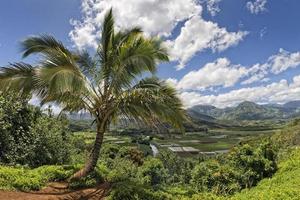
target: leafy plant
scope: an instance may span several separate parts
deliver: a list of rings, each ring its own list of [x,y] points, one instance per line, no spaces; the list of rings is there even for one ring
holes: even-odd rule
[[[148,158],[140,168],[139,166],[139,176],[141,179],[143,184],[152,186],[156,186],[160,184],[164,184],[166,179],[167,173],[162,163],[159,159],[153,158]]]
[[[70,146],[68,130],[68,123],[65,119],[59,118],[61,119],[54,118],[42,113],[40,109],[27,104],[28,98],[24,98],[20,95],[15,93],[10,92],[0,95],[0,162],[7,164],[15,164],[28,165],[33,167],[52,164],[64,164],[69,161],[71,148]]]

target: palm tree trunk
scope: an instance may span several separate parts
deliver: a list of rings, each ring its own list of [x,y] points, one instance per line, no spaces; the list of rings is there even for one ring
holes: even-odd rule
[[[86,176],[91,172],[93,171],[97,163],[99,157],[100,151],[103,141],[104,134],[107,126],[106,127],[106,122],[102,122],[102,123],[98,121],[97,124],[97,129],[96,138],[94,144],[94,146],[92,150],[88,160],[83,168],[75,173],[75,174],[71,176],[69,180],[76,180]]]

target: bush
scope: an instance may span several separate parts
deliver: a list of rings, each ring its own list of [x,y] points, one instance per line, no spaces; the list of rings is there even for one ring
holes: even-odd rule
[[[130,160],[134,163],[140,166],[143,164],[144,155],[143,152],[138,149],[134,147],[122,147],[119,151],[119,155],[121,158],[125,158]]]
[[[114,183],[131,180],[131,179],[135,179],[137,175],[137,167],[132,161],[122,158],[117,158],[111,161],[107,164],[110,171],[109,172],[107,175],[107,181]]]
[[[203,162],[196,166],[194,170],[192,172],[192,178],[191,182],[194,188],[198,191],[203,192],[212,191],[213,193],[220,194],[231,194],[241,189],[237,179],[239,174],[237,169],[230,167],[232,166],[221,164],[215,160],[210,160],[212,161]]]
[[[109,158],[113,159],[117,157],[118,154],[120,149],[118,145],[116,144],[104,144],[101,150],[101,157],[105,159],[105,158]]]
[[[59,181],[67,179],[75,171],[71,168],[66,168],[62,166],[43,166],[38,168],[32,169],[21,167],[8,167],[0,166],[0,189],[11,190],[15,190],[13,189],[25,191],[34,190],[38,190],[42,188],[47,182],[52,181]]]
[[[162,162],[158,159],[154,158],[148,158],[140,168],[139,166],[139,176],[144,184],[147,184],[153,186],[165,183],[167,173],[164,167]]]
[[[276,172],[272,178],[263,180],[255,187],[250,189],[246,189],[230,198],[230,199],[234,200],[243,199],[255,200],[260,199],[278,199],[295,200],[300,199],[300,193],[299,195],[300,187],[300,149],[295,149],[290,153],[285,155],[285,159],[279,163],[279,168],[278,172]]]
[[[276,172],[277,168],[276,161],[276,153],[273,145],[267,140],[260,141],[258,146],[251,146],[247,144],[233,148],[227,157],[228,161],[226,161],[236,168],[241,170],[239,180],[241,188],[245,188],[251,187],[257,184],[261,179],[272,176]]]
[[[58,119],[54,118],[50,115],[43,114],[39,108],[28,105],[29,97],[20,96],[20,95],[12,93],[0,94],[0,162],[7,164],[14,164],[28,165],[32,167],[53,164],[63,164],[68,162],[70,157],[70,149],[68,133],[67,129],[68,125],[67,121],[64,119]]]
[[[33,123],[36,119],[42,115],[42,114],[39,110],[29,106],[26,104],[30,97],[22,97],[13,93],[7,93],[5,94],[0,94],[0,162],[5,163],[9,163],[16,164],[14,163],[26,164],[30,153],[32,152],[32,145],[31,145],[34,141],[34,137],[30,130]]]
[[[161,150],[158,157],[162,162],[164,166],[164,167],[167,171],[167,180],[166,180],[168,184],[177,184],[175,183],[182,184],[189,184],[189,183],[191,179],[191,172],[194,167],[196,163],[194,160],[190,159],[184,159],[176,154],[170,151],[166,150]]]
[[[72,146],[70,140],[69,133],[67,129],[67,124],[66,120],[60,120],[46,116],[42,116],[36,120],[35,124],[30,130],[34,138],[34,143],[30,145],[32,145],[32,152],[30,152],[27,162],[31,166],[51,165],[56,164],[65,164],[70,162],[71,150]]]
[[[133,182],[125,181],[127,182],[121,182],[114,185],[111,192],[109,198],[108,196],[108,200],[172,200],[171,196],[161,192],[156,192],[150,189],[145,187],[144,185],[140,185]]]

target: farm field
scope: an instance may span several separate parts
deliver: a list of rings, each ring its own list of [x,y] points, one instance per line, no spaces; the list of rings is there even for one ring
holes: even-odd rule
[[[255,136],[271,135],[279,129],[269,130],[263,130],[253,131],[222,129],[211,129],[208,133],[202,132],[188,132],[184,134],[166,134],[152,135],[151,139],[148,137],[141,134],[133,134],[129,135],[125,134],[117,134],[107,133],[104,138],[104,144],[113,144],[121,146],[133,147],[137,147],[142,150],[146,154],[151,154],[152,152],[150,146],[147,144],[142,144],[136,141],[138,137],[139,138],[143,138],[150,141],[148,142],[156,146],[158,150],[170,150],[174,147],[178,149],[177,147],[181,148],[184,147],[188,148],[188,150],[183,152],[177,151],[176,154],[184,156],[196,156],[200,153],[209,154],[220,153],[224,153],[228,151],[233,146],[241,141],[245,141]],[[95,132],[75,132],[72,134],[76,137],[81,137],[88,145],[92,144],[95,138]],[[189,147],[192,150],[189,153]]]

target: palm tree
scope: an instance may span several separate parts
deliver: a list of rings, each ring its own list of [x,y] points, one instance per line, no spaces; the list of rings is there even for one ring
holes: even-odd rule
[[[114,28],[114,19],[111,10],[105,15],[100,43],[94,57],[92,57],[85,51],[79,53],[71,52],[60,42],[48,35],[34,36],[28,38],[22,42],[23,58],[36,53],[41,56],[41,62],[36,66],[23,63],[16,63],[1,69],[0,76],[0,90],[14,90],[37,95],[41,100],[42,104],[54,102],[60,105],[63,111],[76,112],[84,110],[90,113],[95,119],[97,129],[94,145],[89,157],[84,167],[73,175],[70,179],[77,179],[86,176],[95,168],[99,156],[104,134],[112,121],[121,116],[137,120],[150,124],[157,120],[168,123],[182,130],[182,122],[185,117],[181,102],[177,96],[175,90],[163,81],[154,77],[158,62],[168,61],[168,56],[160,41],[154,38],[143,37],[142,32],[139,28],[133,28],[129,30],[116,32]]]

